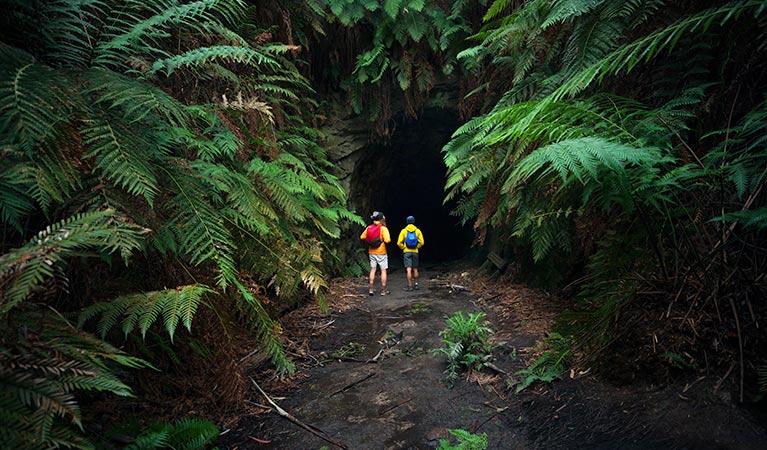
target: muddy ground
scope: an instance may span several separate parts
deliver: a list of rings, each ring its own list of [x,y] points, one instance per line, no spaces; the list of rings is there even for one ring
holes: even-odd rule
[[[646,385],[616,386],[603,382],[588,371],[572,372],[553,384],[534,386],[516,394],[510,385],[514,374],[534,356],[536,343],[547,333],[560,305],[544,293],[521,286],[493,283],[470,269],[428,267],[421,270],[420,290],[406,293],[403,269],[391,270],[388,296],[367,296],[367,277],[336,281],[328,298],[330,313],[326,315],[313,305],[286,314],[283,321],[298,371],[290,380],[280,380],[264,371],[251,374],[273,401],[297,420],[293,423],[267,408],[268,400],[254,389],[249,413],[223,434],[218,444],[221,449],[270,449],[299,450],[327,448],[372,449],[435,449],[451,428],[487,434],[488,449],[562,450],[567,449],[655,449],[746,450],[767,448],[767,432],[761,419],[735,404],[719,379],[698,377],[680,385]],[[485,313],[494,331],[494,364],[497,369],[466,374],[451,388],[445,384],[445,357],[431,351],[443,346],[438,333],[445,328],[445,320],[457,311]],[[318,433],[310,433],[296,422],[300,422]]]

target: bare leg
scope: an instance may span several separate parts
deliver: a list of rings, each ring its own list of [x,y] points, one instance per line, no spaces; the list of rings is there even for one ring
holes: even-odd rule
[[[412,277],[413,274],[411,266],[406,268],[407,277],[407,281],[408,287],[412,287],[413,286]]]
[[[387,279],[387,269],[381,269],[381,275],[382,291],[386,291]]]
[[[413,268],[415,285],[416,287],[418,284],[419,278],[419,274],[417,266],[416,268]]]
[[[376,268],[372,266],[369,275],[369,291],[372,292],[374,287],[374,282],[376,270]]]

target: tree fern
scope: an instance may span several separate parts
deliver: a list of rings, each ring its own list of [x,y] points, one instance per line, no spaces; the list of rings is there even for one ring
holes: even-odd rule
[[[161,1],[53,0],[41,2],[39,12],[19,5],[26,19],[0,31],[0,52],[5,63],[0,68],[0,137],[3,147],[0,175],[0,217],[5,225],[0,260],[0,315],[12,326],[0,333],[1,347],[16,355],[25,352],[13,333],[40,322],[25,312],[50,311],[47,302],[54,298],[65,314],[76,314],[82,306],[82,327],[94,326],[109,340],[115,327],[141,335],[172,359],[182,353],[166,341],[154,341],[161,326],[172,339],[180,323],[189,330],[200,307],[225,308],[234,300],[241,319],[254,330],[281,374],[293,370],[279,341],[279,326],[264,308],[267,295],[286,301],[313,296],[322,302],[332,254],[343,223],[363,223],[346,205],[346,197],[321,144],[322,136],[304,122],[304,105],[316,107],[309,83],[290,60],[296,46],[275,43],[259,44],[226,28],[240,19],[244,4],[239,0]],[[125,394],[127,389],[106,366],[146,367],[146,363],[115,351],[106,342],[69,326],[57,329],[55,337],[40,343],[40,352],[73,361],[72,368],[99,366],[98,380],[79,372],[58,380],[39,377],[40,387],[56,394],[56,410],[33,411],[16,400],[0,407],[0,417],[12,419],[13,447],[22,448],[43,430],[51,443],[92,448],[72,420],[78,413],[75,392],[97,390]],[[104,282],[97,305],[92,296],[78,297],[81,292]],[[130,265],[122,270],[108,267],[118,252]],[[25,372],[14,365],[7,377],[26,383]],[[79,352],[84,340],[99,352]],[[210,36],[207,47],[200,44],[202,35]],[[127,259],[141,249],[143,257]],[[31,229],[45,230],[30,238]],[[46,35],[37,40],[37,29]]]
[[[93,55],[94,46],[98,39],[102,18],[111,6],[108,1],[95,0],[71,1],[67,0],[52,1],[42,2],[41,16],[49,18],[41,31],[48,49],[47,59],[54,64],[64,64],[83,67],[88,66]]]
[[[157,116],[170,126],[182,127],[190,123],[190,109],[161,89],[146,83],[135,82],[136,80],[108,70],[96,68],[84,72],[84,79],[87,84],[85,93],[93,98],[96,105],[102,106],[107,110],[116,111],[126,123],[135,123],[150,118],[155,121]]]
[[[67,83],[71,80],[66,76],[56,76],[50,67],[23,60],[32,57],[21,52],[13,52],[14,59],[0,67],[0,111],[3,115],[0,119],[0,135],[8,142],[17,142],[24,151],[31,151],[33,146],[48,140],[54,140],[56,135],[61,130],[56,126],[71,119],[70,112],[73,108],[82,107],[81,100],[76,96],[72,97],[65,94],[72,87]],[[6,56],[12,52],[5,52]]]
[[[673,9],[663,8],[663,1],[533,1],[518,5],[498,0],[489,8],[485,27],[473,37],[481,44],[461,55],[468,68],[486,77],[472,96],[484,95],[490,105],[456,132],[444,149],[447,168],[446,198],[459,202],[455,212],[472,221],[480,234],[497,227],[497,235],[523,238],[522,245],[502,247],[506,251],[521,249],[517,257],[533,259],[541,272],[558,246],[556,271],[564,273],[571,269],[559,256],[572,248],[589,261],[578,285],[576,309],[563,317],[558,329],[575,336],[588,351],[620,350],[634,353],[625,358],[640,361],[638,345],[621,325],[632,318],[668,317],[683,300],[688,314],[712,315],[711,301],[699,302],[701,291],[736,297],[764,291],[758,282],[751,255],[763,246],[764,115],[763,98],[742,95],[760,87],[764,46],[753,44],[753,36],[764,36],[764,2],[740,1],[713,6],[689,5]]]
[[[15,164],[7,164],[0,168],[0,197],[4,198],[0,206],[0,219],[4,223],[8,224],[19,232],[22,232],[21,218],[34,211],[34,203],[28,192],[28,185],[32,183],[27,174],[34,169]],[[6,156],[7,160],[12,157]]]

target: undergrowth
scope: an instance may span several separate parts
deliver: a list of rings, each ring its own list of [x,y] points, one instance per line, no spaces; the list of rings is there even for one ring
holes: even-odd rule
[[[518,371],[513,375],[522,377],[523,378],[510,381],[509,387],[514,389],[518,393],[532,385],[533,383],[540,382],[548,383],[560,378],[562,374],[567,368],[568,360],[572,352],[572,344],[571,340],[557,333],[553,332],[541,343],[540,347],[547,349],[526,368]]]
[[[460,429],[452,429],[448,430],[451,435],[457,439],[456,445],[451,445],[449,439],[440,439],[438,450],[486,450],[488,445],[487,436],[485,433],[479,434],[473,434],[467,431]]]
[[[491,357],[492,346],[489,341],[489,337],[493,332],[485,318],[485,312],[469,313],[467,317],[461,310],[447,320],[447,328],[439,333],[446,347],[435,349],[435,353],[443,354],[448,358],[447,376],[446,381],[451,387],[457,379],[460,371],[464,370],[468,371],[473,369],[480,370]]]

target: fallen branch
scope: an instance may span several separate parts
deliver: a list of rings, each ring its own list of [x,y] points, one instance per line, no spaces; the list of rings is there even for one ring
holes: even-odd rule
[[[378,414],[381,415],[385,414],[396,408],[413,400],[415,398],[411,397],[405,400],[398,403],[388,408],[380,413]]]
[[[497,373],[504,375],[508,375],[507,372],[499,368],[492,363],[484,363],[484,366],[489,368],[496,372]]]
[[[452,290],[469,290],[469,288],[468,287],[452,283],[452,282],[440,280],[429,280],[429,283],[435,284],[440,287],[445,287]]]
[[[386,349],[384,346],[383,348],[381,348],[376,356],[366,361],[368,363],[377,363],[379,358],[380,357],[381,357]]]
[[[721,385],[727,378],[730,374],[736,365],[738,363],[734,362],[733,362],[722,378],[717,382],[713,389],[713,392],[715,393],[720,389]]]
[[[252,377],[250,379],[260,393],[261,393],[271,406],[274,411],[284,418],[306,430],[333,445],[345,450],[349,450],[345,443],[333,439],[321,430],[309,424],[303,422],[296,418],[276,404],[260,387]]]
[[[332,393],[327,396],[329,398],[337,394],[345,391],[358,384],[363,382],[368,379],[376,375],[376,373],[372,372],[361,379],[353,382],[338,390]]]
[[[334,360],[349,362],[367,363],[371,361],[369,360],[364,360],[352,357],[344,356],[332,356],[330,357]]]
[[[379,351],[374,357],[366,360],[359,359],[354,357],[344,356],[336,356],[330,355],[326,361],[335,360],[348,362],[369,363],[378,363],[380,358],[386,349],[387,348],[383,347]]]
[[[326,328],[331,325],[335,322],[335,319],[331,320],[325,324],[319,326],[315,326],[311,327],[315,330],[318,330]]]

